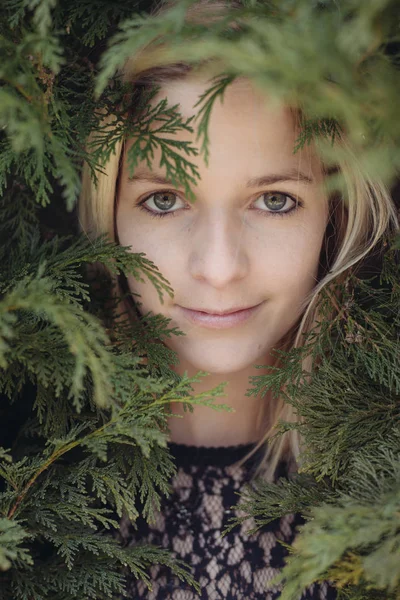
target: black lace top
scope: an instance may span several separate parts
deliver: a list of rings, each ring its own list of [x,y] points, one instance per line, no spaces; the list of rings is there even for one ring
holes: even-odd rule
[[[230,509],[240,501],[237,493],[248,480],[260,454],[260,450],[240,468],[232,466],[255,446],[251,445],[210,448],[169,443],[170,450],[175,459],[178,472],[172,481],[173,493],[163,501],[155,524],[149,525],[142,519],[138,519],[134,526],[126,519],[121,520],[119,535],[123,542],[129,545],[148,543],[166,548],[192,567],[192,574],[202,587],[200,595],[191,587],[182,582],[166,567],[157,565],[151,568],[152,591],[142,582],[131,577],[128,581],[129,598],[152,600],[271,600],[280,597],[280,587],[269,585],[269,581],[281,570],[288,552],[277,540],[290,543],[294,540],[296,526],[302,522],[300,516],[290,515],[275,520],[250,536],[248,532],[255,524],[252,518],[234,528],[222,538],[221,534],[233,514],[240,516],[240,511]],[[321,586],[315,584],[303,594],[302,600],[334,600],[337,594],[326,583]],[[275,477],[285,476],[285,468],[282,464]]]

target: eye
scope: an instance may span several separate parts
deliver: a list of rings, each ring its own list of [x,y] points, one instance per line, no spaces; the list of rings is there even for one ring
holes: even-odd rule
[[[283,214],[288,213],[297,208],[298,201],[286,194],[277,192],[269,192],[262,195],[257,201],[258,202],[261,198],[263,207],[260,209],[264,212]],[[264,209],[265,206],[267,210]]]
[[[178,209],[172,210],[171,209],[176,203],[177,194],[173,192],[169,191],[159,191],[148,196],[142,200],[139,204],[139,208],[148,212],[152,213],[152,216],[159,216],[161,217],[168,214],[171,214],[171,212],[177,212]],[[149,202],[153,203],[154,207],[144,208],[143,205],[147,207]]]
[[[168,190],[164,191],[161,191],[150,194],[138,203],[138,207],[152,217],[157,217],[176,216],[175,213],[179,213],[179,206],[175,207],[178,196],[176,193]],[[283,216],[296,210],[301,204],[299,201],[286,194],[277,192],[268,192],[260,196],[256,201],[262,200],[262,204],[263,208],[256,208],[259,212]],[[153,203],[153,206],[149,205],[149,203]]]

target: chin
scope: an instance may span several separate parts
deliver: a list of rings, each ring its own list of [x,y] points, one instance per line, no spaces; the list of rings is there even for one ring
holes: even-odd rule
[[[193,370],[198,371],[205,371],[215,375],[219,375],[223,376],[239,372],[252,367],[257,364],[263,364],[268,353],[267,349],[260,357],[260,353],[254,354],[254,351],[249,353],[243,353],[235,352],[232,347],[230,352],[221,350],[214,352],[211,351],[200,354],[187,352],[183,358],[183,365],[190,364]],[[178,355],[183,356],[180,352]]]

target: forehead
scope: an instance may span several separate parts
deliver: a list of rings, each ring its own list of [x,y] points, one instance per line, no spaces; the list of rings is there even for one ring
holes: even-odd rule
[[[275,123],[280,128],[284,127],[289,131],[293,129],[294,124],[289,109],[284,109],[272,98],[256,89],[248,79],[241,77],[226,87],[222,95],[218,96],[213,103],[211,116],[214,120],[228,125],[233,118],[235,127],[240,127],[242,120],[246,121],[242,124],[248,126],[254,125],[261,120],[271,126]],[[179,80],[173,80],[162,85],[159,92],[152,101],[153,106],[163,98],[167,98],[170,105],[179,104],[179,109],[182,115],[186,119],[196,114],[205,105],[205,99],[199,104],[200,97],[211,87],[216,84],[204,76],[193,74]],[[208,94],[206,101],[210,98]]]
[[[227,126],[232,125],[236,128],[259,128],[263,125],[267,125],[269,129],[280,130],[282,134],[294,136],[295,123],[290,109],[284,107],[274,98],[256,88],[253,83],[246,78],[241,77],[236,79],[226,87],[222,95],[218,96],[213,103],[211,115],[214,125],[220,123]],[[179,80],[174,80],[164,83],[152,101],[152,105],[156,105],[162,98],[167,98],[169,105],[179,104],[179,111],[186,120],[197,113],[209,99],[209,95],[199,104],[200,97],[215,84],[204,76],[193,74]]]
[[[283,106],[263,91],[259,90],[245,77],[236,78],[225,90],[222,97],[217,97],[212,107],[208,128],[210,147],[209,169],[214,169],[232,175],[233,168],[240,177],[242,170],[256,174],[270,168],[273,172],[283,165],[288,169],[295,169],[300,167],[319,179],[320,167],[319,161],[312,147],[307,147],[294,154],[293,149],[299,133],[293,111]],[[196,115],[204,105],[204,100],[198,105],[200,98],[214,83],[203,74],[190,74],[183,79],[170,81],[163,84],[151,103],[153,107],[166,97],[169,106],[177,105],[184,121]],[[193,134],[187,131],[179,130],[171,136],[178,140],[191,141],[199,150],[203,139],[196,140],[197,128],[200,122],[201,114],[190,123],[194,130]],[[155,120],[150,127],[154,128],[160,127]]]

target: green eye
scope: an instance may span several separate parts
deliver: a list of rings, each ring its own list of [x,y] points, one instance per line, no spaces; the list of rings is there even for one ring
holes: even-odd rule
[[[161,210],[167,210],[171,209],[174,205],[176,201],[174,197],[176,195],[171,192],[160,192],[152,195],[154,199],[154,204]]]
[[[179,207],[179,201],[182,202],[176,192],[160,190],[149,195],[138,203],[138,207],[152,217],[172,217],[179,216],[180,212]],[[261,195],[257,198],[257,210],[264,215],[270,215],[285,216],[295,211],[302,206],[302,202],[285,193],[273,192],[269,192]],[[153,207],[147,205],[148,202],[153,202]]]
[[[290,210],[295,203],[290,197],[285,194],[281,193],[270,193],[268,194],[264,194],[264,202],[267,208],[271,211],[281,211],[286,207],[287,210]],[[286,213],[286,210],[282,211]]]

